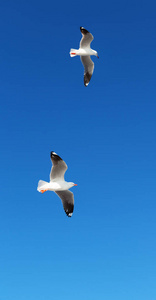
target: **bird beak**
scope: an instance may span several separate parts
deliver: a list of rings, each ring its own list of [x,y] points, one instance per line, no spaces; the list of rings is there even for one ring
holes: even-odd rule
[[[74,184],[74,186],[77,186],[77,184]]]
[[[99,56],[96,57],[99,59]]]

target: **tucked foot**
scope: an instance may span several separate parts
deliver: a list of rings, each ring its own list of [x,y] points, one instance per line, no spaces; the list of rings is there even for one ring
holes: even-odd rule
[[[41,190],[41,193],[43,193],[47,191],[48,190]]]

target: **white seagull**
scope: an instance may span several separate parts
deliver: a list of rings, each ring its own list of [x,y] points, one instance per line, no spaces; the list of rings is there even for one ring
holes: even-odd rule
[[[90,44],[94,38],[92,34],[83,27],[80,27],[80,30],[82,34],[82,38],[80,42],[80,47],[78,50],[74,49],[71,49],[70,52],[70,56],[73,57],[77,55],[79,55],[81,59],[81,61],[84,67],[84,85],[87,86],[88,86],[89,83],[93,73],[94,68],[94,64],[90,57],[90,55],[94,55],[98,57],[99,59],[97,51],[93,50],[90,48]]]
[[[74,186],[78,186],[72,182],[66,182],[64,179],[64,175],[67,169],[68,168],[66,164],[56,153],[52,151],[50,154],[51,160],[53,165],[50,174],[50,182],[42,181],[44,180],[39,180],[37,190],[42,193],[46,191],[53,191],[60,197],[65,211],[68,217],[71,217],[73,213],[74,207],[74,196],[72,192],[67,189],[69,189]]]

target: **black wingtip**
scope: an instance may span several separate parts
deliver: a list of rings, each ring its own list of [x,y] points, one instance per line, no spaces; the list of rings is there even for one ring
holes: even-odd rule
[[[51,151],[50,154],[51,159],[54,158],[52,159],[58,160],[62,160],[62,158],[53,151]]]
[[[90,32],[83,27],[80,27],[80,30],[82,34],[86,34]]]
[[[68,217],[72,217],[74,209],[74,206],[73,205],[69,205],[68,203],[68,207],[66,210],[64,207],[64,210],[66,214]]]
[[[92,75],[92,73],[91,75],[88,71],[86,74],[85,72],[84,79],[84,85],[87,86],[88,86],[89,83],[91,79]]]
[[[65,212],[68,217],[72,217],[73,213],[74,212],[66,212],[65,210]]]
[[[70,219],[72,217],[72,213],[67,214],[66,212],[66,214]]]
[[[50,152],[50,157],[58,155],[53,151]]]

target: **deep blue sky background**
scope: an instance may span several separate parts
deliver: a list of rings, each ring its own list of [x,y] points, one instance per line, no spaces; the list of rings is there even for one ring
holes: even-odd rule
[[[100,299],[115,300],[156,300],[156,118],[156,40],[155,1],[86,1],[82,3],[70,1],[7,1],[0,2],[0,94],[1,106],[0,113],[1,153],[0,157],[1,175],[0,242],[0,300],[52,300],[78,300],[82,299],[91,300]],[[69,168],[66,174],[66,180],[73,181],[79,185],[73,188],[75,199],[75,209],[72,218],[67,218],[63,210],[61,202],[55,194],[48,192],[42,195],[36,191],[38,179],[48,180],[51,167],[50,150],[57,152],[66,162]],[[83,68],[78,57],[70,58],[69,53],[70,48],[77,48],[81,39],[80,26],[84,26],[95,36],[91,47],[98,51],[100,59],[94,57],[95,69],[89,86],[85,88],[83,84]]]

